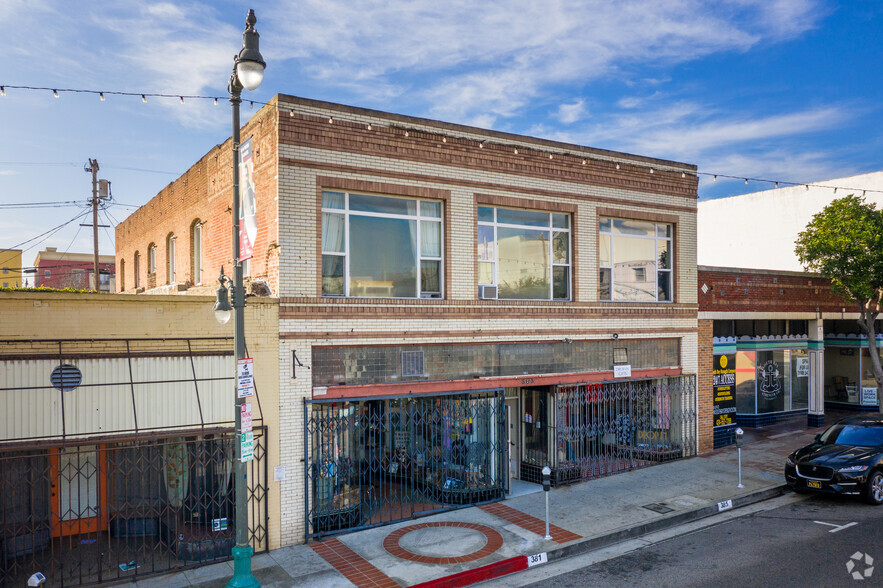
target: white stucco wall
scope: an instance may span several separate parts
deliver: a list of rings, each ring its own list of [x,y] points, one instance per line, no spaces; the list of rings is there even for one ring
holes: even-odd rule
[[[793,271],[804,271],[794,252],[794,244],[799,232],[803,231],[813,216],[834,200],[852,193],[860,196],[863,190],[876,190],[865,194],[866,201],[876,203],[878,208],[883,208],[883,170],[873,173],[817,182],[821,186],[839,186],[836,195],[831,188],[795,186],[731,197],[699,202],[697,218],[697,260],[699,265]]]

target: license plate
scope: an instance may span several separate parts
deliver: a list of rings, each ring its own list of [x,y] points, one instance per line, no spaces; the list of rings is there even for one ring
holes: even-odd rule
[[[807,487],[812,488],[816,488],[820,489],[822,484],[818,481],[807,480]]]

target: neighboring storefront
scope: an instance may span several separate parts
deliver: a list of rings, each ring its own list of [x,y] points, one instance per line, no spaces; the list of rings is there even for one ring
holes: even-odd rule
[[[805,335],[757,337],[756,338],[742,337],[735,340],[715,339],[715,357],[718,364],[735,365],[735,396],[736,420],[739,425],[755,427],[773,423],[797,415],[805,415],[808,407],[809,369],[808,339]]]
[[[880,407],[876,380],[874,376],[867,336],[856,334],[826,334],[825,339],[825,405],[833,408],[866,411],[879,411]],[[877,335],[878,351],[883,348],[883,335]]]

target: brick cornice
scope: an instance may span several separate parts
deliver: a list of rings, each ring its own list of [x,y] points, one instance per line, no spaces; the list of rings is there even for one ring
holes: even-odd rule
[[[476,140],[443,136],[442,131],[411,130],[406,133],[402,128],[378,125],[367,130],[367,125],[345,121],[330,123],[327,117],[290,112],[288,116],[279,116],[279,145],[303,146],[345,153],[354,153],[475,170],[578,183],[651,193],[660,193],[696,201],[698,180],[693,174],[684,177],[680,171],[657,170],[655,174],[650,173],[651,165],[626,163],[631,156],[610,152],[607,157],[622,157],[625,163],[567,153],[552,154],[549,147],[512,146],[490,143],[482,149]],[[669,163],[662,166],[679,166],[686,170],[693,166]],[[577,146],[563,146],[558,149],[578,149]]]
[[[398,172],[367,167],[337,164],[293,158],[280,157],[280,167],[285,165],[302,168],[325,171],[395,179],[407,181],[426,182],[471,188],[481,190],[493,190],[554,198],[563,198],[573,201],[586,201],[594,204],[603,203],[619,206],[630,206],[685,213],[695,214],[697,209],[695,204],[688,206],[670,205],[659,203],[649,203],[645,201],[604,197],[599,195],[543,189],[491,182],[468,180],[460,178],[412,173]]]

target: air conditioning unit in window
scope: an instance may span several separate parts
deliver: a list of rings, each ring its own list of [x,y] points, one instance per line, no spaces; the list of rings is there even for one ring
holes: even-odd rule
[[[479,288],[479,299],[497,299],[497,286],[481,285]]]

